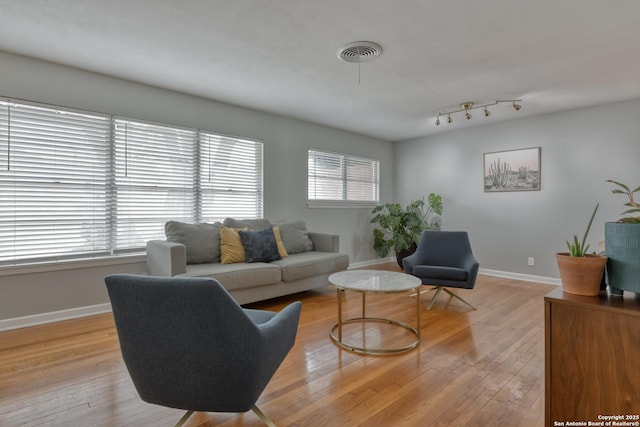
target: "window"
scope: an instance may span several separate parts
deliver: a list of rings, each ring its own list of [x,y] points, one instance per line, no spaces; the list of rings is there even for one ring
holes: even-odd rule
[[[262,217],[262,142],[204,132],[136,121],[99,114],[0,99],[0,265],[102,256],[120,252],[141,250],[149,239],[164,238],[164,223],[168,220],[191,222],[211,222],[229,217]]]
[[[262,217],[263,209],[263,181],[262,177],[263,159],[263,145],[255,141],[203,132],[200,132],[200,188],[202,192],[202,204],[201,215],[204,221],[211,222],[228,217],[253,218]]]
[[[114,175],[115,189],[116,229],[114,245],[115,250],[144,247],[148,240],[162,236],[157,233],[163,230],[164,223],[169,220],[188,222],[196,222],[196,177],[195,156],[197,132],[152,124],[116,119],[114,123],[115,159],[114,158],[115,171]]]
[[[324,152],[316,150],[308,150],[308,194],[309,204],[336,204],[341,206],[350,205],[358,206],[376,204],[379,200],[379,160],[336,153]]]
[[[34,259],[60,258],[76,254],[90,255],[105,254],[110,234],[106,228],[110,125],[108,116],[91,115],[37,106],[1,101],[0,106],[0,195],[0,262]]]

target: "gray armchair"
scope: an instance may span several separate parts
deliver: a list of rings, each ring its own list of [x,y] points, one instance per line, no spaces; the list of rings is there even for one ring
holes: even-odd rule
[[[456,288],[473,289],[479,268],[479,264],[473,255],[467,232],[461,231],[424,231],[415,253],[403,259],[403,267],[405,272],[421,279],[423,285],[433,285],[435,292],[427,308],[430,309],[442,290],[463,302],[475,310],[475,307],[447,288],[451,287]]]
[[[269,311],[242,309],[215,279],[162,277],[116,274],[105,277],[123,358],[134,385],[140,396],[146,402],[188,411],[176,425],[182,425],[194,411],[219,412],[245,412],[251,409],[268,425],[275,425],[254,405],[294,343],[302,304],[296,301],[277,313]]]

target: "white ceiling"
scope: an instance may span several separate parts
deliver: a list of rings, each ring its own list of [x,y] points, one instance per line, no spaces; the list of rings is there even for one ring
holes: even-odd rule
[[[1,0],[0,50],[16,53],[134,81],[323,124],[388,140],[401,140],[464,127],[640,97],[640,0],[325,0],[55,0]],[[471,121],[455,114],[453,124],[434,125],[436,113],[457,108],[460,102],[486,103],[505,98],[523,99],[520,113],[505,103],[495,107],[488,119],[477,109]],[[335,53],[342,44],[362,40],[378,42],[385,49],[381,57],[359,65],[340,62]]]

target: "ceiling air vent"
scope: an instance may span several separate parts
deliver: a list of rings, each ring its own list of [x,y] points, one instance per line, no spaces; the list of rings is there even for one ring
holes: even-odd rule
[[[369,61],[381,55],[382,53],[382,48],[379,44],[367,41],[360,41],[347,44],[338,49],[337,56],[340,60],[351,63],[359,63]]]

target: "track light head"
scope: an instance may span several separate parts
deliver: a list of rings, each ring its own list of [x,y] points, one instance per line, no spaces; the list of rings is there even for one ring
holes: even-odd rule
[[[518,111],[522,108],[521,105],[515,103],[517,102],[513,101],[513,108],[517,111]]]
[[[437,127],[438,126],[439,126],[441,122],[440,121],[440,115],[439,113],[436,121],[435,123]]]
[[[489,117],[491,113],[490,112],[487,108],[485,105],[484,112],[485,117]]]
[[[465,113],[465,115],[467,119],[468,120],[469,120],[473,117],[472,116],[467,110]]]
[[[449,124],[452,123],[452,119],[450,114],[449,113],[448,118],[447,120]]]

